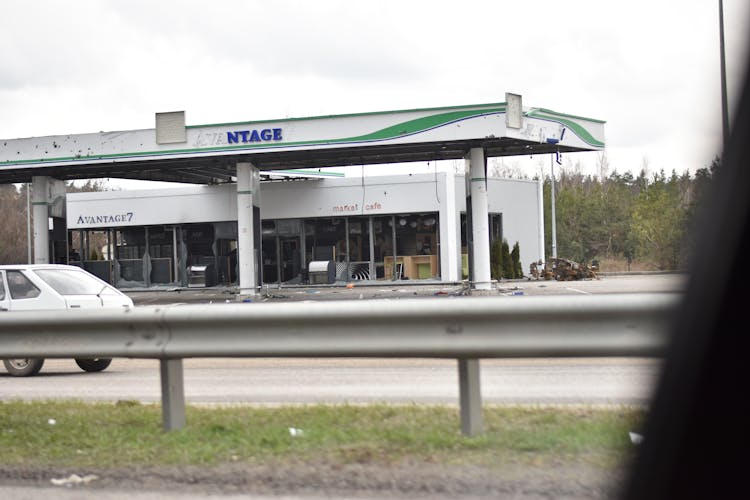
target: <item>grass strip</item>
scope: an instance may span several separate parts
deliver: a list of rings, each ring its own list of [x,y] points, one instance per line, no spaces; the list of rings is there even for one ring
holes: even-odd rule
[[[161,406],[124,401],[115,404],[72,401],[26,402],[0,402],[0,462],[5,465],[24,466],[108,467],[180,465],[214,466],[229,463],[355,463],[389,465],[404,463],[430,463],[493,466],[511,463],[542,465],[573,461],[603,468],[617,467],[630,458],[635,450],[628,433],[637,430],[645,417],[645,409],[626,407],[484,407],[485,433],[468,438],[460,434],[458,408],[417,405],[320,405],[275,407],[271,408],[242,406],[210,408],[193,406],[186,407],[187,426],[182,430],[166,433],[161,430]]]

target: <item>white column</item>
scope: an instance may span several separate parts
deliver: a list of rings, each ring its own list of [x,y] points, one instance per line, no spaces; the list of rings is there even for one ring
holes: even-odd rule
[[[440,244],[441,276],[442,281],[460,281],[461,256],[459,235],[460,217],[456,202],[455,175],[452,170],[444,173],[444,190],[440,205],[439,218]]]
[[[471,148],[469,155],[470,167],[468,171],[471,196],[473,255],[472,261],[473,269],[474,288],[478,290],[491,290],[490,255],[488,216],[488,201],[484,149],[480,148]]]
[[[45,176],[36,176],[32,178],[32,197],[34,248],[34,263],[41,264],[49,264],[49,184],[50,178]]]
[[[258,280],[257,265],[257,260],[254,237],[254,206],[258,206],[259,190],[259,172],[250,162],[237,163],[237,174],[238,246],[239,298],[254,297],[257,293]]]

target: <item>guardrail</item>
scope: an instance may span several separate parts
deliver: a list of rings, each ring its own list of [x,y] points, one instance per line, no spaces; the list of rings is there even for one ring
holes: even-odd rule
[[[671,311],[678,305],[679,294],[614,294],[582,296],[471,297],[271,303],[239,303],[200,305],[144,306],[121,310],[93,310],[14,312],[0,315],[0,358],[65,358],[102,357],[149,358],[160,359],[163,423],[166,432],[185,426],[183,358],[231,357],[350,357],[457,358],[462,432],[468,436],[482,431],[479,359],[485,358],[552,357],[660,356],[665,350]]]

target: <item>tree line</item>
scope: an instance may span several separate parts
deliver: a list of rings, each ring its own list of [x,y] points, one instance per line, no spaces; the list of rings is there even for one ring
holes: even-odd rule
[[[680,175],[673,171],[668,176],[663,170],[649,176],[643,168],[637,177],[630,173],[620,174],[616,172],[606,176],[585,175],[563,171],[555,182],[556,229],[558,257],[592,265],[596,261],[618,261],[638,265],[640,269],[661,270],[685,270],[693,248],[696,217],[705,202],[712,179],[720,165],[717,157],[710,166],[697,170],[694,175],[686,172]],[[544,201],[545,221],[551,221],[551,178],[544,178]],[[545,226],[546,255],[551,255],[552,238],[551,225],[547,222]]]

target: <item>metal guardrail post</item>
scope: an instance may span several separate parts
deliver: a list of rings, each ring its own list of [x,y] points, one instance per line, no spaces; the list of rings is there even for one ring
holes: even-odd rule
[[[164,431],[169,431],[182,429],[185,425],[185,401],[184,392],[183,359],[160,359],[160,365],[162,404],[163,426]]]
[[[482,410],[480,384],[480,376],[479,359],[474,359],[458,358],[459,380],[459,393],[461,424],[462,435],[473,436],[483,431]]]

